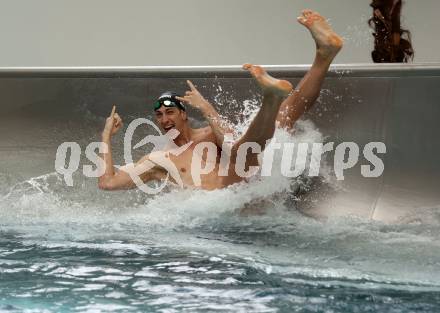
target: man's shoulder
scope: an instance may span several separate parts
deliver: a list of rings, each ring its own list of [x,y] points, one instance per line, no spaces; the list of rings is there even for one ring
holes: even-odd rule
[[[197,132],[199,133],[212,132],[212,130],[211,126],[207,125],[208,126],[198,128],[194,128],[192,129],[195,133]]]
[[[201,128],[195,129],[194,128],[192,139],[193,142],[197,144],[197,143],[204,142],[211,142],[215,143],[216,141],[215,135],[211,127],[209,126]]]
[[[193,136],[194,136],[196,140],[200,138],[203,138],[211,136],[213,133],[213,131],[211,127],[210,126],[206,126],[201,128],[193,129]]]

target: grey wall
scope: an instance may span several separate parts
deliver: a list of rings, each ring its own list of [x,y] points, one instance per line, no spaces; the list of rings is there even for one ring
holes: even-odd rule
[[[0,51],[0,66],[34,66],[177,65],[220,65],[250,62],[261,64],[294,64],[311,62],[314,46],[306,30],[296,22],[296,17],[302,8],[309,8],[320,11],[330,19],[333,26],[346,39],[346,46],[335,62],[340,63],[369,63],[372,44],[371,32],[366,23],[371,13],[369,6],[370,0],[159,0],[78,0],[74,1],[46,0],[33,1],[25,0],[0,0],[0,36],[2,45]],[[406,0],[404,24],[413,32],[417,62],[440,62],[440,42],[439,38],[440,20],[437,15],[440,10],[440,0]]]

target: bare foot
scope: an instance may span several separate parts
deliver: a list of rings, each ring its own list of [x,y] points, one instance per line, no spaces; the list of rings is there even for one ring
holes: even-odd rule
[[[251,75],[255,78],[257,82],[263,90],[264,92],[268,92],[280,96],[285,96],[289,94],[293,88],[291,83],[285,80],[280,80],[275,78],[271,76],[260,66],[247,63],[243,65],[243,69],[249,71]]]
[[[337,54],[343,46],[343,41],[341,37],[334,32],[324,17],[322,17],[319,13],[309,10],[303,10],[302,15],[298,17],[298,21],[307,28],[308,28],[312,35],[316,43],[317,47],[317,53],[323,57],[333,59]]]

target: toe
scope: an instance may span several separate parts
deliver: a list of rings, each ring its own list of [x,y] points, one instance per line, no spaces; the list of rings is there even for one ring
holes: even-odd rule
[[[299,16],[301,17],[297,17],[298,22],[303,25],[305,25],[307,21],[307,19],[303,16]]]
[[[302,11],[302,15],[306,18],[307,18],[314,13],[312,12],[314,11],[307,9]]]
[[[245,70],[249,70],[253,65],[249,63],[244,63],[246,64],[243,64],[242,68]]]

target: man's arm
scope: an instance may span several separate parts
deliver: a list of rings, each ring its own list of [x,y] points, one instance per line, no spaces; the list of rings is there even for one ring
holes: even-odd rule
[[[142,166],[149,169],[144,171],[139,176],[144,182],[156,179],[160,179],[160,169],[156,166],[144,166],[151,164],[149,161],[148,156],[143,157],[134,167],[133,164],[124,166],[115,171],[112,157],[111,146],[111,138],[122,126],[122,120],[116,112],[115,114],[115,107],[114,105],[111,115],[107,119],[102,135],[102,145],[104,145],[102,150],[101,157],[104,163],[105,173],[98,178],[98,188],[105,190],[112,190],[131,189],[136,188],[136,185],[132,179],[129,172],[134,170],[135,166]]]
[[[176,97],[180,100],[190,105],[195,108],[200,110],[208,122],[214,134],[217,146],[221,147],[223,143],[224,139],[224,135],[228,133],[232,134],[233,130],[229,126],[220,116],[213,106],[205,99],[195,87],[189,79],[187,82],[191,90],[186,92],[186,95],[183,97]]]
[[[128,164],[119,168],[116,172],[112,168],[113,174],[110,173],[102,175],[99,179],[99,188],[105,190],[118,190],[133,189],[137,187],[136,183],[134,182],[130,173],[133,175],[137,175],[144,183],[148,181],[155,180],[159,180],[165,176],[164,171],[159,167],[153,163],[149,161],[149,154],[140,160],[135,164]]]

